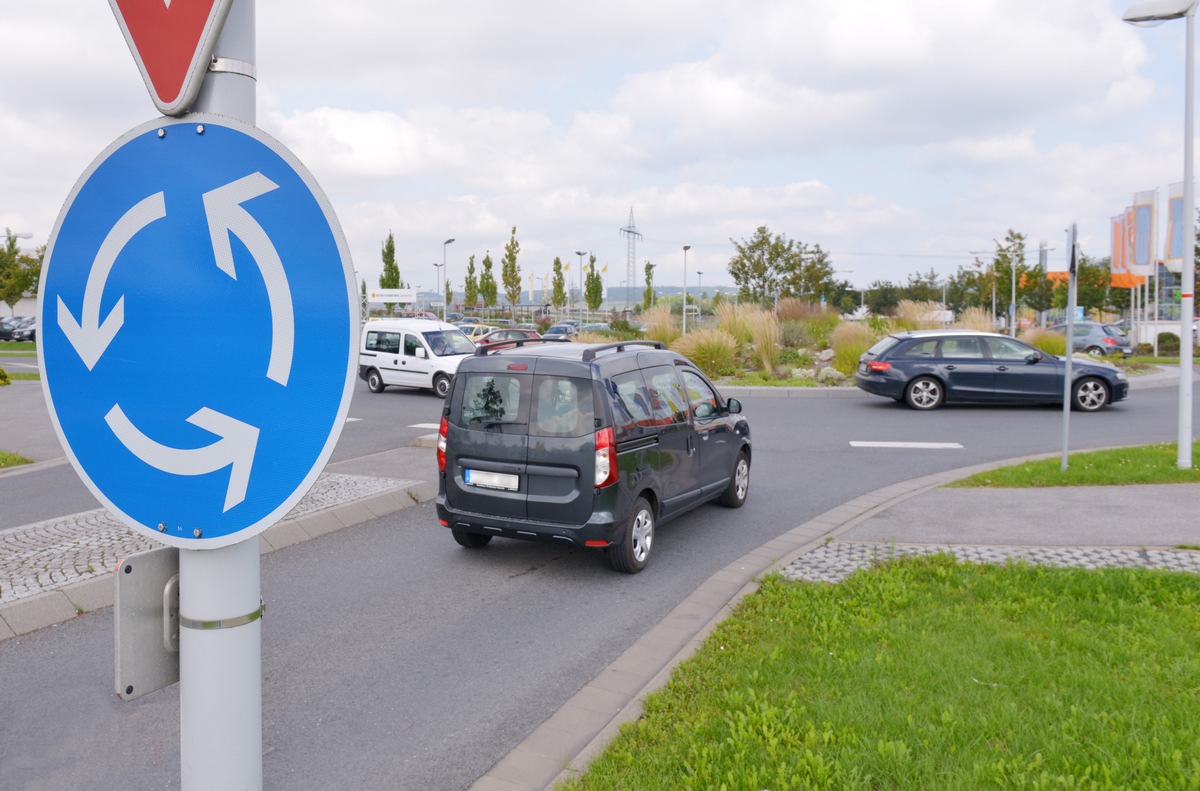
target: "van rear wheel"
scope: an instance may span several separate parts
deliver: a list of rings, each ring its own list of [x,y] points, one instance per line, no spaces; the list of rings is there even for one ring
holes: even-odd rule
[[[452,535],[457,543],[462,546],[467,548],[476,549],[481,548],[488,544],[493,537],[490,535],[473,533],[456,528],[451,528]]]
[[[380,373],[376,369],[372,369],[368,372],[366,381],[369,391],[373,393],[382,393],[385,387]]]
[[[653,510],[646,498],[638,497],[623,533],[622,543],[610,547],[607,551],[610,563],[615,570],[631,574],[639,572],[647,565],[654,540],[655,518]]]

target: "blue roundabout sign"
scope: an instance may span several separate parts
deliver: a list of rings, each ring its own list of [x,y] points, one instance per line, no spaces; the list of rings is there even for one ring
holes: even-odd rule
[[[258,129],[226,117],[200,114],[151,122],[130,131],[101,154],[78,181],[57,220],[44,263],[39,294],[39,356],[43,386],[53,423],[74,467],[97,498],[128,525],[177,547],[216,549],[255,536],[285,515],[312,486],[337,442],[351,399],[359,325],[356,286],[346,242],[330,205],[311,175],[291,152]]]

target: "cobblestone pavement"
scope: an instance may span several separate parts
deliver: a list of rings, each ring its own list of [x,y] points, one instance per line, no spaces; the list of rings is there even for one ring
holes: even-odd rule
[[[162,545],[126,526],[103,508],[90,511],[44,521],[0,532],[0,604],[5,604],[71,583],[109,574],[120,560],[132,554]],[[283,520],[295,519],[310,513],[384,492],[397,486],[396,480],[363,476],[327,473],[321,475],[310,490]]]
[[[780,571],[787,579],[808,581],[839,582],[855,571],[892,558],[950,553],[963,562],[998,564],[1019,560],[1036,565],[1094,568],[1112,567],[1157,569],[1180,572],[1200,573],[1200,551],[1160,549],[1072,547],[1028,547],[968,545],[899,544],[876,542],[842,542],[835,541],[823,545],[801,556]]]

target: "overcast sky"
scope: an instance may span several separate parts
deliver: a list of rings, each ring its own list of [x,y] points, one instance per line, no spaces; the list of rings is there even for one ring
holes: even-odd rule
[[[733,284],[726,270],[734,239],[749,238],[758,226],[828,250],[837,271],[857,286],[931,270],[947,276],[1013,228],[1062,251],[1067,224],[1077,220],[1085,254],[1109,255],[1109,218],[1131,202],[1132,192],[1166,187],[1182,178],[1184,23],[1137,29],[1119,20],[1128,3],[1105,0],[708,0],[584,3],[539,0],[431,2],[258,0],[258,126],[296,152],[330,197],[348,239],[357,272],[377,286],[382,240],[393,231],[402,278],[432,291],[446,238],[451,281],[460,289],[468,255],[500,257],[515,224],[523,276],[547,274],[555,255],[578,266],[575,250],[593,251],[615,289],[625,277],[628,245],[620,232],[634,212],[638,286],[645,260],[655,263],[658,285],[683,284],[683,245],[688,245],[688,285]],[[91,161],[124,132],[158,116],[105,0],[39,0],[5,4],[0,64],[0,226],[35,234],[25,245],[45,244],[65,199]]]

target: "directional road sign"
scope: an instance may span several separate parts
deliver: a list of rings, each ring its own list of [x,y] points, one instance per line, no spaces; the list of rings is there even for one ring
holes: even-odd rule
[[[173,4],[170,0],[108,0],[156,107],[165,115],[180,115],[190,107],[199,93],[222,27],[232,4],[232,0],[179,0]]]
[[[358,296],[346,243],[330,205],[310,174],[286,148],[257,129],[222,116],[196,115],[176,120],[161,119],[130,131],[101,154],[78,181],[57,221],[43,267],[39,308],[39,354],[44,390],[56,430],[75,468],[95,495],[129,525],[178,547],[217,548],[257,535],[287,513],[315,481],[335,445],[348,410],[357,355]]]

